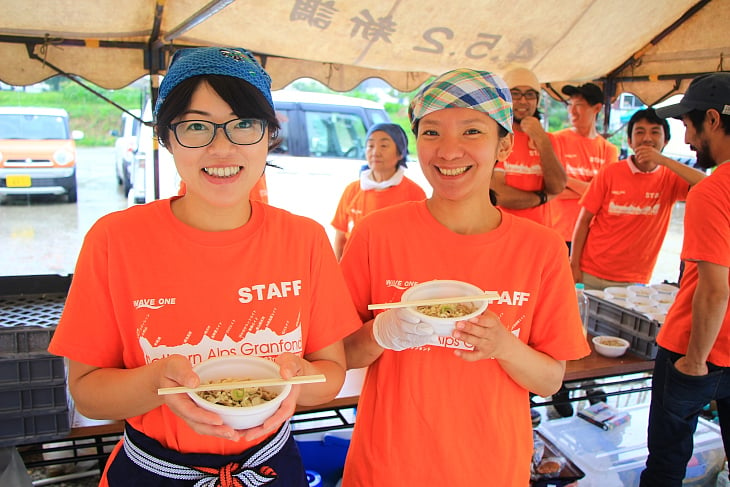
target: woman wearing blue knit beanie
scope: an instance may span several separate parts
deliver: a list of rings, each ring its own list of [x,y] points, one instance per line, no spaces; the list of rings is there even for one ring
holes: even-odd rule
[[[68,382],[77,410],[91,419],[125,420],[125,435],[112,452],[101,479],[100,487],[135,486],[160,487],[210,486],[233,487],[307,487],[309,483],[300,454],[292,436],[289,420],[298,405],[318,406],[335,398],[345,378],[345,357],[342,338],[360,325],[324,228],[312,220],[256,201],[250,194],[265,169],[268,152],[276,146],[279,127],[270,91],[271,79],[251,53],[241,48],[208,47],[178,50],[160,86],[154,113],[158,139],[170,152],[186,189],[185,194],[140,205],[104,216],[89,230],[83,245],[63,313],[48,351],[69,358]],[[293,385],[271,416],[246,427],[198,404],[198,397],[184,393],[160,395],[157,389],[172,387],[194,388],[207,379],[196,366],[200,364],[216,367],[234,356],[254,357],[277,364],[272,378],[322,374],[327,379],[323,383]],[[228,378],[241,379],[258,377],[246,364],[237,364]],[[223,410],[233,407],[244,392],[220,396]]]

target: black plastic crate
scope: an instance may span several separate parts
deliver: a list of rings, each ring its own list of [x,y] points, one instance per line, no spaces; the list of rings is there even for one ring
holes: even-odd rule
[[[40,386],[32,384],[28,387],[11,390],[3,390],[0,394],[0,415],[16,414],[33,411],[54,409],[56,410],[68,406],[68,398],[66,385],[65,381],[61,383],[53,385],[42,385]]]
[[[46,352],[52,336],[56,328],[55,325],[51,327],[27,326],[20,326],[0,328],[0,356],[7,354],[23,353]]]
[[[651,319],[643,314],[597,297],[587,294],[589,301],[589,309],[588,332],[594,335],[606,335],[615,336],[625,339],[630,343],[629,350],[640,357],[650,360],[655,358],[657,351],[656,336],[660,326],[659,322]]]
[[[39,294],[0,295],[0,327],[37,326],[47,327],[56,325],[60,318],[67,297],[65,293],[42,293]]]
[[[62,439],[70,433],[70,416],[68,406],[54,410],[46,410],[15,415],[7,414],[0,415],[0,447],[4,447]]]
[[[7,390],[13,388],[27,387],[30,383],[49,385],[66,382],[66,375],[64,359],[58,356],[54,356],[47,353],[39,353],[37,354],[8,354],[0,355],[0,390]]]

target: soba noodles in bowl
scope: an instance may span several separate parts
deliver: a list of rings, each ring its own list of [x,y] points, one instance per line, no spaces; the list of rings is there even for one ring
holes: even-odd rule
[[[261,425],[268,418],[274,414],[291,390],[291,384],[284,385],[208,391],[187,394],[197,405],[205,409],[219,414],[224,423],[236,429],[246,429]],[[280,377],[279,366],[273,361],[259,357],[228,356],[215,358],[197,364],[192,370],[199,375],[201,384],[237,381],[253,379],[267,379]]]
[[[456,322],[466,320],[479,315],[487,309],[488,301],[468,301],[460,303],[438,304],[405,308],[407,312],[412,313],[422,321],[431,325],[434,329],[434,334],[442,336],[451,336]],[[438,298],[446,298],[481,295],[484,291],[469,283],[453,280],[433,280],[421,283],[412,287],[405,291],[401,299],[404,302]]]

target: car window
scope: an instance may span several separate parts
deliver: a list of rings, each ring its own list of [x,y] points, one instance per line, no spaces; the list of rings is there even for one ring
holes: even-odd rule
[[[392,122],[388,117],[386,112],[382,110],[376,110],[368,109],[368,112],[372,121],[372,124],[387,123]]]
[[[59,139],[69,139],[66,121],[63,117],[48,115],[16,114],[2,114],[0,117],[0,129],[1,137],[5,139],[31,139],[36,140]]]
[[[280,125],[279,135],[280,143],[275,152],[278,153],[286,154],[290,153],[289,138],[289,132],[290,110],[276,110],[276,116],[278,121]]]
[[[357,159],[364,159],[364,148],[363,141],[366,134],[365,124],[361,117],[355,114],[331,112],[319,112],[309,111],[304,113],[308,138],[309,150],[308,154],[312,157],[333,157]]]

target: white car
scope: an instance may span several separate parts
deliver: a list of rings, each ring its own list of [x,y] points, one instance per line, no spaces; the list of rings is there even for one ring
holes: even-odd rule
[[[283,142],[268,158],[270,165],[265,172],[269,204],[314,219],[326,229],[332,241],[335,232],[330,224],[341,196],[347,184],[358,179],[360,170],[365,164],[365,137],[369,127],[380,122],[391,122],[382,105],[369,100],[347,96],[289,90],[271,92],[281,127],[280,136]],[[129,197],[130,205],[167,197],[177,194],[180,181],[171,154],[159,146],[159,193],[155,196],[153,184],[146,184],[154,179],[152,160],[153,137],[151,127],[142,126],[132,176],[132,190]],[[430,187],[423,176],[417,162],[410,162],[406,174],[430,193]],[[149,103],[146,104],[143,119],[150,120],[152,116]]]
[[[163,147],[159,145],[151,125],[142,124],[137,135],[136,150],[131,166],[130,175],[130,190],[128,194],[128,205],[140,204],[163,198],[168,198],[178,194],[181,179],[177,172],[172,155]],[[152,121],[152,113],[151,102],[147,100],[142,115],[142,121]],[[155,185],[154,148],[158,149],[158,181]]]
[[[131,187],[131,179],[130,174],[137,147],[139,131],[142,124],[139,118],[142,111],[138,109],[131,109],[130,113],[122,112],[120,119],[120,124],[119,129],[111,130],[111,136],[116,137],[115,144],[115,160],[116,176],[118,184],[122,186],[124,194],[128,194]]]
[[[272,92],[273,98],[281,128],[282,145],[269,156],[269,162],[276,167],[267,167],[266,174],[269,204],[312,218],[325,227],[331,240],[335,234],[331,222],[342,194],[347,184],[358,179],[360,170],[365,164],[365,138],[368,128],[374,124],[391,121],[382,105],[369,100],[347,96],[286,90]],[[408,176],[422,186],[427,193],[430,189],[423,176],[417,163],[410,163],[406,172]]]

